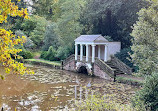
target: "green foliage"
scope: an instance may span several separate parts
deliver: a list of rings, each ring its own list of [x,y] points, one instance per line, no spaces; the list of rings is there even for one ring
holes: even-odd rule
[[[24,49],[22,51],[17,54],[21,56],[25,59],[32,59],[33,57],[33,55],[31,51]]]
[[[75,47],[69,46],[68,45],[64,47],[60,46],[57,51],[56,57],[60,59],[60,60],[64,60],[65,59],[69,56],[74,53],[73,51],[75,50],[73,48]]]
[[[35,16],[30,16],[30,19],[18,19],[17,18],[16,23],[12,28],[12,29],[15,33],[16,30],[20,30],[28,37],[29,37],[31,32],[33,31],[36,26],[37,23],[35,18],[33,17]]]
[[[131,60],[130,54],[132,54],[133,53],[131,49],[132,48],[126,48],[122,49],[119,53],[115,54],[116,57],[130,67],[134,69],[134,71],[137,71],[137,67],[135,66],[134,65]]]
[[[139,91],[137,93],[133,99],[133,106],[141,108],[142,108],[146,107],[144,108],[149,109],[152,111],[158,111],[158,74],[156,73],[155,73],[151,75],[146,77],[146,78],[143,88]],[[142,111],[146,111],[144,110],[142,109]]]
[[[56,50],[54,50],[54,49],[51,45],[48,50],[49,51],[43,51],[41,54],[40,58],[42,58],[46,60],[54,61],[57,60],[56,55]]]
[[[104,38],[108,40],[110,42],[114,41],[113,40],[110,36],[104,36]]]
[[[77,105],[78,111],[84,111],[82,110],[87,111],[138,111],[137,109],[132,107],[131,105],[126,105],[117,103],[116,100],[113,99],[113,95],[106,95],[102,96],[98,95],[91,95],[93,96],[88,96],[88,98],[84,101],[76,103]]]
[[[40,64],[46,66],[44,65],[49,66],[51,65],[52,66],[61,66],[61,65],[60,61],[50,61],[39,59],[25,59],[24,62],[34,64]]]
[[[53,14],[53,5],[55,1],[56,0],[32,0],[33,2],[33,6],[32,7],[34,11],[33,10],[33,14],[44,17],[45,18],[48,20],[50,20],[52,18]]]
[[[58,39],[58,37],[55,31],[54,32],[55,27],[56,27],[54,23],[48,23],[51,24],[47,26],[46,31],[44,36],[44,40],[43,43],[44,41],[43,50],[46,51],[48,50],[50,46],[53,46],[53,48],[58,49],[59,44]]]
[[[122,47],[122,48],[126,48],[130,46],[131,45],[131,41],[130,41],[132,37],[130,36],[131,30],[132,32],[131,26],[135,23],[137,19],[137,15],[136,14],[140,9],[140,8],[144,6],[144,1],[142,0],[89,0],[88,4],[87,4],[85,9],[82,14],[80,22],[83,24],[85,28],[84,27],[83,33],[94,34],[102,34],[103,36],[108,35],[115,41],[121,41]]]
[[[138,80],[126,77],[117,77],[116,80],[118,83],[122,83],[132,85],[138,86],[142,86],[143,84],[143,80]]]
[[[63,1],[60,1],[56,2],[56,6],[58,6],[57,9],[62,11],[57,11],[58,12],[54,13],[54,16],[59,16],[57,20],[56,19],[56,24],[58,27],[57,26],[56,31],[59,36],[60,43],[65,46],[66,45],[73,45],[71,44],[75,41],[73,40],[80,35],[82,31],[83,27],[80,23],[79,21],[81,12],[85,4],[85,0],[67,0]],[[60,12],[60,14],[58,13]]]
[[[29,19],[23,19],[25,20],[19,19],[17,20],[15,25],[14,25],[12,29],[15,31],[20,29],[24,34],[25,35],[30,39],[32,40],[36,47],[37,49],[37,46],[39,50],[42,47],[45,33],[47,22],[45,18],[44,17],[36,16],[38,15],[33,15],[29,17],[31,18]]]
[[[21,30],[17,30],[16,32],[15,30],[15,35],[20,37],[25,36],[26,37],[26,41],[23,45],[25,49],[31,49],[35,46],[34,45],[33,41],[26,36]]]
[[[157,31],[158,25],[158,9],[157,11],[158,6],[158,2],[151,0],[151,6],[148,8],[144,8],[140,10],[138,14],[139,16],[139,22],[138,20],[136,24],[134,24],[133,30],[131,34],[134,37],[133,44],[132,48],[131,48],[134,53],[131,56],[133,60],[134,63],[139,66],[139,73],[147,75],[151,74],[154,72],[158,72],[158,36],[158,29]]]
[[[33,31],[32,31],[30,35],[31,39],[34,43],[36,46],[36,48],[40,49],[40,48],[43,44],[44,36],[47,23],[46,19],[42,17],[36,16],[34,16],[34,19],[36,19],[36,26]]]

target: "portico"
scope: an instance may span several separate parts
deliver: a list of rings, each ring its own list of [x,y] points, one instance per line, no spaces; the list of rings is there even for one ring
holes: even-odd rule
[[[79,73],[83,73],[86,72],[86,74],[91,75],[99,76],[99,77],[111,80],[112,78],[115,82],[116,75],[125,74],[123,73],[129,74],[127,73],[131,74],[132,73],[131,68],[130,68],[114,56],[117,52],[120,52],[121,47],[121,43],[119,42],[113,42],[109,41],[102,36],[100,35],[82,35],[76,39],[75,40],[75,56],[74,54],[70,56],[65,60],[63,62],[63,69],[73,71],[75,71]]]
[[[94,63],[95,61],[95,59],[96,57],[105,61],[105,62],[109,60],[111,58],[107,57],[109,56],[108,51],[108,44],[109,44],[108,40],[106,40],[103,36],[99,35],[82,35],[76,39],[75,40],[75,60],[77,61],[83,61],[83,56],[86,56],[86,62],[90,61],[89,60],[90,57],[91,59],[90,63],[91,62]],[[78,55],[80,55],[80,59],[78,60]],[[77,50],[80,49],[80,51]],[[84,54],[86,55],[83,55]]]
[[[89,62],[89,58],[91,58],[91,61],[90,62],[94,63],[95,61],[95,59],[96,57],[105,61],[105,62],[108,61],[108,46],[105,42],[105,44],[100,44],[92,43],[94,44],[87,43],[77,44],[76,42],[75,47],[75,60],[82,61],[83,61],[83,56],[86,56],[86,60],[84,61]],[[78,59],[78,54],[80,56],[79,59],[79,60]],[[80,51],[77,50],[80,49]]]

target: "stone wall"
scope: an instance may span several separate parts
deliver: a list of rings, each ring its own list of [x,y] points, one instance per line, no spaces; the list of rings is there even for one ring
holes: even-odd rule
[[[68,62],[66,63],[68,64],[64,65],[63,69],[69,71],[76,71],[76,65],[75,60],[72,60]]]
[[[87,63],[79,62],[75,63],[75,60],[73,60],[69,62],[62,68],[65,70],[71,71],[78,72],[78,71],[82,65],[83,66],[86,67],[87,71],[89,75],[92,75],[92,64],[91,63]],[[94,71],[93,71],[95,76],[97,76],[104,79],[112,80],[112,78],[102,70],[101,71],[100,67],[98,67],[95,63],[94,66]]]
[[[94,65],[94,75],[105,79],[111,80],[112,78],[102,70],[101,71],[100,67],[98,67],[95,63]]]

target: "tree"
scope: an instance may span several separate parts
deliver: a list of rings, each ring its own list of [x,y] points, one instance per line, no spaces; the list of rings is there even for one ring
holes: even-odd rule
[[[138,17],[136,14],[144,5],[144,1],[142,0],[89,0],[89,2],[87,4],[85,9],[81,15],[81,19],[80,21],[85,27],[83,31],[84,34],[102,34],[103,36],[107,35],[112,37],[111,38],[115,41],[121,41],[122,48],[126,48],[130,47],[131,43],[131,38],[130,34],[132,30],[131,27],[136,21]]]
[[[18,36],[22,38],[22,36],[25,36],[26,40],[26,41],[23,45],[24,48],[27,49],[31,49],[35,46],[34,45],[33,41],[24,34],[21,30],[17,30],[16,32],[15,30],[15,35]]]
[[[85,3],[85,1],[83,0],[66,0],[63,2],[58,2],[55,4],[61,4],[56,6],[60,6],[61,14],[55,13],[54,16],[58,15],[62,15],[57,19],[56,24],[58,27],[56,29],[57,34],[59,35],[59,39],[62,45],[71,44],[73,43],[74,39],[80,35],[82,31],[83,27],[80,23],[79,21],[81,12],[84,7]]]
[[[36,24],[35,29],[34,27],[34,31],[33,29],[32,32],[30,34],[30,38],[34,43],[36,46],[36,48],[40,49],[42,47],[44,38],[45,30],[46,30],[47,22],[45,18],[43,17],[39,17],[41,16],[34,15],[33,18],[35,21],[34,21]]]
[[[23,44],[25,40],[25,37],[19,38],[21,37],[16,38],[11,31],[6,31],[8,30],[2,29],[0,26],[0,63],[7,68],[5,68],[5,69],[8,74],[11,71],[13,71],[13,73],[20,74],[24,74],[24,73],[29,71],[25,69],[27,68],[25,67],[24,67],[22,63],[20,63],[15,60],[11,58],[11,55],[15,56],[14,57],[19,59],[20,57],[16,54],[23,50],[19,49],[16,49],[15,46],[19,44]],[[1,24],[8,21],[7,20],[8,15],[13,16],[13,17],[18,16],[23,17],[27,19],[28,17],[27,9],[23,9],[19,10],[18,7],[19,6],[14,5],[16,4],[10,1],[12,0],[0,0],[0,22]]]
[[[53,3],[57,0],[31,0],[33,1],[33,5],[30,6],[33,8],[33,14],[43,17],[44,17],[48,20],[50,20],[52,18],[53,14]]]
[[[53,46],[54,49],[57,50],[59,45],[58,38],[58,37],[54,29],[56,28],[54,27],[56,27],[54,23],[48,23],[51,24],[46,27],[46,31],[44,36],[44,40],[43,43],[44,41],[43,50],[46,51],[48,50],[50,46]]]
[[[132,100],[133,105],[134,107],[138,107],[140,110],[141,111],[158,111],[158,74],[156,73],[151,74],[153,75],[148,75],[146,78],[143,88],[139,91],[138,91]]]
[[[133,27],[133,31],[132,31],[131,35],[134,38],[132,42],[133,43],[132,50],[134,52],[131,56],[133,60],[134,63],[139,66],[139,73],[142,74],[148,75],[158,71],[158,29],[158,18],[157,20],[158,14],[158,4],[157,0],[151,0],[149,1],[150,5],[148,8],[144,8],[139,11],[138,16],[139,14],[139,19]]]

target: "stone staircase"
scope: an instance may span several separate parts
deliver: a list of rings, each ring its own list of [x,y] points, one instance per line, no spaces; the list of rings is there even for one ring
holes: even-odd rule
[[[103,60],[96,58],[95,57],[95,61],[94,64],[96,65],[103,71],[111,77],[114,78],[114,82],[116,77],[116,76],[127,75],[131,75],[132,73],[132,69],[125,64],[117,58],[115,56],[111,56],[111,60],[106,62],[103,61]],[[75,70],[76,65],[75,56],[73,55],[71,55],[62,62],[62,67],[67,66],[66,69],[72,70],[75,71],[76,69]],[[87,63],[85,58],[87,57],[83,57],[83,61],[80,61],[79,59],[81,58],[78,56],[78,62]],[[89,60],[88,63],[91,63],[91,58],[89,58],[90,62]]]
[[[117,75],[126,74],[119,69],[119,68],[114,65],[113,65],[111,61],[107,62],[105,62],[108,66],[115,70],[114,72],[116,76]]]

